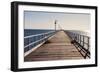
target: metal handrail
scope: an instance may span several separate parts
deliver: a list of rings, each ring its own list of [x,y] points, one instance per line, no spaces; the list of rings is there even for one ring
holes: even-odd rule
[[[33,35],[25,36],[24,39],[32,37],[41,35],[51,33],[55,31],[49,31],[51,32],[44,33]]]
[[[90,58],[90,50],[89,52],[90,47],[90,43],[89,40],[90,42],[90,37],[85,35],[83,35],[69,31],[65,31],[71,39],[73,41],[74,41],[75,44],[79,47],[80,47],[81,51],[80,52],[84,50],[86,51],[85,55],[83,55],[85,59],[87,56]],[[85,42],[85,40],[86,40],[86,41]],[[81,54],[82,54],[82,53],[81,52]]]
[[[26,39],[30,40],[29,39],[33,38],[34,40],[34,37],[40,38],[38,39],[30,43],[27,44],[29,45],[25,45],[24,48],[26,48],[32,45],[36,44],[38,45],[39,44],[45,41],[50,37],[56,33],[56,31],[52,31],[44,33],[33,35],[32,35],[24,37],[24,41]],[[41,38],[39,37],[43,37]],[[36,46],[37,45],[35,45],[35,46]]]

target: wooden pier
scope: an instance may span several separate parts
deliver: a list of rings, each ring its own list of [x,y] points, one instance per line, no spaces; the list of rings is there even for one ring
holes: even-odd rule
[[[77,59],[85,59],[83,57],[77,49],[72,43],[71,45],[71,40],[67,34],[63,31],[60,31],[58,32],[54,35],[53,35],[51,39],[47,40],[43,45],[39,47],[34,51],[29,54],[30,55],[25,56],[24,60],[25,62],[29,61],[27,62],[32,61],[41,61],[56,60],[67,60],[68,59],[69,60],[74,59],[72,60]]]

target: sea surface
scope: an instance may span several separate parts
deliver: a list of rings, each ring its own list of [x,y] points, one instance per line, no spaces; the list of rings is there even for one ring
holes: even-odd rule
[[[74,33],[75,33],[86,36],[90,36],[90,33],[85,31],[75,30],[67,30]]]
[[[24,37],[25,37],[29,36],[34,35],[45,33],[52,31],[53,31],[55,30],[51,30],[47,29],[49,30],[45,29],[24,29]],[[30,44],[31,43],[36,41],[42,39],[41,35],[40,37],[34,36],[36,37],[26,38],[27,39],[24,38],[24,47]],[[28,47],[24,48],[24,52],[26,52],[36,46],[38,43],[37,43],[33,45],[31,45]]]
[[[34,35],[45,33],[52,31],[56,31],[55,30],[51,30],[47,29],[49,30],[45,29],[24,29],[24,37],[25,37],[29,36]],[[26,38],[27,39],[24,38],[24,47],[30,44],[31,43],[36,41],[42,39],[41,35],[40,37],[34,36],[36,37]],[[68,31],[82,35],[89,36],[89,33],[87,32],[74,30],[68,30]],[[24,52],[26,52],[33,48],[40,43],[36,43],[36,44],[28,46],[29,47],[24,48]],[[88,40],[87,41],[87,37],[85,40],[86,44]],[[66,29],[65,31],[67,31]]]

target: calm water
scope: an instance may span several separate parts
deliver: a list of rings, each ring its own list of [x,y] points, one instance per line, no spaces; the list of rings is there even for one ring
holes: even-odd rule
[[[49,30],[37,29],[24,29],[24,37],[34,35],[48,32],[53,31],[55,30]],[[39,38],[36,36],[35,37],[31,37],[31,38],[24,39],[24,47],[27,45],[29,45],[29,44],[38,40],[42,39],[41,35]],[[24,48],[24,51],[25,52],[31,49],[37,45],[39,43],[35,43],[37,44],[31,45],[28,47]]]
[[[39,34],[44,33],[51,31],[55,31],[53,30],[49,30],[37,29],[24,29],[24,37],[27,36]]]
[[[38,34],[44,33],[48,32],[53,31],[55,30],[50,30],[36,29],[24,29],[24,37]],[[38,40],[42,39],[40,35],[40,37],[34,36],[36,37],[32,37],[30,38],[24,39],[24,47],[27,45],[29,45],[29,44]],[[89,33],[81,31],[71,30],[69,31],[71,32],[83,35],[89,36]],[[31,45],[28,47],[24,48],[24,51],[25,52],[26,52],[34,47],[40,43],[35,43],[37,44]],[[87,39],[85,39],[85,42],[87,42]]]
[[[90,33],[88,32],[75,30],[70,30],[70,32],[76,33],[81,35],[90,36]]]

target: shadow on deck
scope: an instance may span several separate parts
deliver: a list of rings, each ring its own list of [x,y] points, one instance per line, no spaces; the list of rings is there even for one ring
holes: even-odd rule
[[[46,41],[43,45],[39,47],[34,51],[29,54],[30,55],[25,56],[24,60],[25,62],[30,61],[40,61],[55,60],[65,60],[70,59],[68,60],[73,59],[85,59],[83,57],[73,44],[71,44],[71,41],[68,35],[63,31],[60,31],[58,32],[50,39]]]

